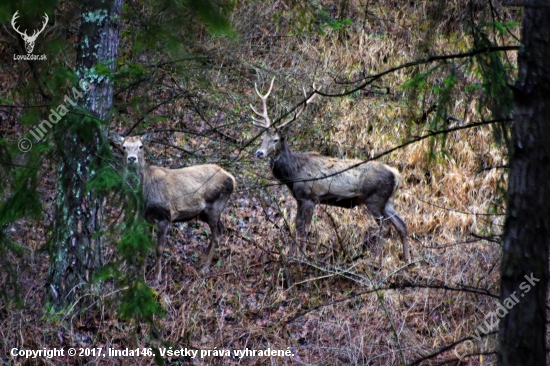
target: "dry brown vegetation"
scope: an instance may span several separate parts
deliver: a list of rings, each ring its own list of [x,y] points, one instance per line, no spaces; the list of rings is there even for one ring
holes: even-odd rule
[[[156,133],[156,140],[185,150],[157,144],[151,148],[159,166],[179,166],[210,162],[219,164],[236,176],[238,186],[221,218],[227,230],[210,273],[201,272],[198,259],[207,246],[206,226],[196,221],[171,227],[163,260],[163,281],[153,287],[167,315],[159,320],[161,343],[149,337],[147,326],[122,322],[116,315],[118,289],[108,282],[89,289],[93,304],[88,310],[77,305],[58,316],[43,315],[43,294],[49,257],[37,250],[44,244],[51,216],[54,188],[52,162],[45,162],[41,189],[45,213],[42,222],[19,222],[7,231],[29,250],[19,269],[24,307],[19,309],[0,304],[0,360],[15,344],[31,349],[67,346],[126,348],[157,346],[199,349],[291,349],[294,357],[208,357],[202,360],[183,358],[166,359],[167,364],[255,365],[389,365],[410,363],[471,335],[489,311],[494,311],[499,290],[500,235],[505,208],[495,187],[505,184],[505,170],[496,168],[506,164],[506,147],[495,143],[490,126],[452,132],[443,139],[425,139],[384,156],[379,160],[400,170],[405,180],[394,205],[409,227],[412,263],[403,263],[397,232],[364,246],[363,235],[377,232],[377,224],[365,208],[348,210],[317,205],[309,240],[313,249],[308,258],[288,258],[280,254],[294,238],[293,227],[296,204],[287,189],[274,183],[267,162],[253,159],[260,131],[248,121],[248,103],[256,103],[253,82],[265,88],[273,75],[276,79],[271,105],[272,116],[281,116],[303,99],[300,87],[316,84],[323,93],[336,94],[354,88],[348,82],[433,54],[451,54],[469,51],[474,45],[463,26],[470,14],[465,1],[448,2],[443,12],[438,13],[436,2],[364,2],[352,0],[324,4],[332,16],[341,11],[354,22],[344,32],[324,27],[324,33],[297,31],[294,11],[283,2],[239,2],[231,19],[241,37],[235,41],[207,36],[203,30],[194,30],[196,52],[208,56],[209,67],[195,70],[196,63],[186,65],[203,84],[190,80],[175,82],[178,66],[161,68],[154,88],[146,89],[152,105],[183,91],[187,92],[153,111],[147,125],[136,130],[187,130],[196,134],[170,131]],[[319,97],[290,129],[294,151],[315,150],[334,157],[366,159],[429,132],[428,122],[420,118],[436,101],[440,73],[434,72],[420,88],[403,88],[415,71],[424,71],[435,65],[404,69],[391,73],[359,92],[340,97]],[[482,120],[488,111],[480,108],[482,91],[468,91],[468,85],[482,82],[462,59],[439,67],[456,67],[460,86],[453,91],[450,115],[461,121],[449,120],[449,127]],[[152,358],[84,359],[8,361],[14,364],[153,364]],[[453,349],[462,350],[459,345],[421,363],[428,365],[459,363]],[[117,116],[116,132],[126,132],[141,115],[129,108],[128,114]],[[462,359],[462,364],[478,365],[495,364],[495,356],[482,354]],[[474,353],[494,351],[494,335],[477,344]],[[519,14],[512,8],[495,8],[505,20],[519,20]],[[107,258],[115,256],[116,237],[108,237]],[[111,225],[119,220],[117,208],[107,205]],[[481,1],[474,11],[478,20],[489,11]],[[118,97],[126,103],[141,90],[130,90]],[[500,43],[516,44],[507,33]],[[441,15],[437,22],[427,21],[435,14]],[[515,52],[506,54],[514,63]]]

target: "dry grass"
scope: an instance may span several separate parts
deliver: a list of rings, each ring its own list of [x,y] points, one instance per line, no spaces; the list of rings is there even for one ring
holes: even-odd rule
[[[405,182],[397,197],[396,209],[409,225],[413,263],[406,267],[401,258],[401,245],[396,234],[378,240],[374,248],[362,245],[365,233],[377,233],[377,225],[365,208],[347,210],[331,207],[316,207],[310,238],[312,253],[307,259],[287,259],[278,252],[291,242],[297,205],[286,188],[278,186],[260,187],[273,182],[265,162],[251,158],[257,144],[238,148],[259,132],[245,119],[248,109],[236,111],[236,107],[256,102],[251,83],[258,81],[265,86],[272,75],[277,77],[271,112],[279,117],[301,99],[301,86],[315,82],[324,92],[339,93],[352,87],[335,81],[361,78],[362,72],[376,73],[423,56],[416,49],[429,29],[425,20],[433,10],[433,2],[386,2],[369,6],[367,18],[362,3],[350,0],[348,12],[355,24],[346,34],[326,28],[324,36],[314,33],[287,36],[292,13],[282,1],[266,4],[242,3],[232,18],[243,38],[234,44],[212,38],[202,44],[221,66],[230,63],[232,74],[211,71],[213,94],[222,98],[222,108],[207,120],[223,133],[238,140],[238,145],[212,144],[212,138],[176,133],[162,135],[166,141],[196,153],[195,158],[162,146],[155,150],[161,165],[193,164],[203,161],[218,161],[235,174],[239,185],[222,218],[228,230],[219,252],[219,260],[206,275],[199,270],[197,259],[206,247],[205,225],[192,222],[172,228],[163,262],[164,280],[154,288],[167,315],[158,320],[166,346],[199,349],[291,349],[295,357],[208,357],[202,361],[172,358],[169,364],[250,365],[391,365],[411,362],[472,334],[497,301],[492,297],[466,290],[473,287],[499,295],[500,245],[471,235],[489,236],[502,232],[503,217],[489,212],[504,213],[504,205],[495,200],[497,183],[504,184],[503,170],[486,168],[504,165],[507,153],[504,147],[494,144],[489,126],[455,132],[431,144],[426,139],[385,156],[382,161],[401,170]],[[296,151],[315,150],[341,158],[368,158],[430,131],[426,122],[414,122],[437,98],[430,87],[439,83],[437,73],[428,78],[426,87],[414,90],[424,97],[422,102],[401,85],[411,77],[411,69],[403,69],[379,80],[371,91],[337,98],[320,98],[292,128],[292,145]],[[116,291],[109,282],[89,291],[97,303],[89,310],[78,314],[78,306],[58,319],[39,316],[48,258],[36,252],[44,237],[27,227],[16,227],[33,257],[19,268],[25,306],[21,310],[0,305],[0,356],[16,344],[31,350],[58,345],[119,348],[155,345],[145,326],[138,330],[116,318]],[[435,53],[446,54],[468,51],[473,42],[462,30],[466,1],[454,1],[436,25],[430,47]],[[477,82],[478,75],[459,64],[460,87],[454,90],[449,114],[467,123],[481,120],[479,94],[465,92],[465,85]],[[165,109],[167,128],[193,127],[196,132],[206,132],[210,127],[176,101]],[[81,359],[80,364],[152,364],[151,358],[94,360],[90,357]],[[429,365],[459,362],[451,349],[423,363]],[[495,364],[495,357],[479,355],[463,359],[463,364],[479,365]],[[76,360],[17,360],[12,364],[77,364]],[[495,349],[494,337],[478,345],[483,352]],[[497,11],[508,20],[518,16],[499,7]],[[271,15],[281,12],[282,17],[275,23]]]

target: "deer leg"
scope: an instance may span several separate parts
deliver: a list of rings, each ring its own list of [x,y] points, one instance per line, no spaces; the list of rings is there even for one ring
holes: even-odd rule
[[[386,217],[384,214],[383,205],[380,205],[380,203],[376,201],[367,201],[366,204],[368,209],[371,213],[379,226],[383,235],[387,235],[388,233],[389,228],[386,222]]]
[[[207,222],[210,228],[211,232],[211,240],[209,245],[204,255],[201,266],[204,268],[208,268],[211,263],[216,249],[219,245],[220,238],[221,234],[220,228],[224,225],[220,225],[220,221],[219,216],[216,218],[210,218]]]
[[[209,267],[212,261],[215,252],[220,242],[222,233],[224,228],[220,218],[221,214],[223,211],[230,196],[231,192],[227,192],[221,194],[215,202],[209,207],[205,211],[201,218],[204,221],[210,226],[212,238],[203,258],[202,265],[203,269]]]
[[[371,213],[379,226],[382,236],[387,235],[387,231],[389,230],[385,217],[383,213],[383,207],[378,200],[371,200],[366,202],[367,208]],[[366,232],[364,242],[370,245],[374,246],[375,253],[378,257],[380,248],[376,245],[380,236],[379,234],[375,234],[370,236]]]
[[[408,241],[407,227],[404,221],[400,217],[394,209],[391,200],[386,204],[384,211],[386,216],[398,232],[400,236],[403,246],[404,260],[409,263],[410,258],[409,254]]]
[[[156,250],[156,273],[157,281],[160,282],[161,278],[161,264],[163,251],[166,239],[167,232],[170,224],[170,222],[166,220],[162,220],[157,222],[158,232],[158,238]]]
[[[233,191],[233,180],[231,179],[226,182],[224,190],[213,192],[215,195],[209,198],[209,202],[211,202],[199,216],[199,218],[210,226],[210,232],[212,233],[212,237],[204,255],[201,265],[203,269],[209,267],[217,247],[219,246],[223,229],[223,224],[220,219],[220,217]]]
[[[306,229],[310,226],[312,218],[315,205],[313,201],[305,200],[299,200],[298,203],[298,210],[296,218],[296,228],[298,235],[298,240],[300,244],[300,249],[305,255],[306,243],[307,245],[306,236]],[[294,243],[291,248],[290,254],[294,255],[296,249]]]

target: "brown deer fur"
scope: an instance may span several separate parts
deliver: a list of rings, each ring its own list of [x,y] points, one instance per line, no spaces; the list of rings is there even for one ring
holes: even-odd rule
[[[405,262],[410,260],[409,254],[407,232],[407,226],[393,208],[393,199],[401,181],[401,176],[397,170],[379,162],[367,162],[351,169],[351,167],[362,162],[358,160],[344,160],[322,156],[316,152],[294,153],[286,143],[287,125],[298,117],[312,97],[303,104],[302,108],[295,116],[278,127],[271,126],[265,102],[273,84],[273,80],[270,89],[267,94],[263,96],[256,90],[263,102],[263,113],[254,112],[264,118],[265,122],[254,119],[256,125],[267,129],[262,137],[262,147],[255,153],[258,158],[270,157],[271,168],[276,179],[287,186],[291,191],[298,204],[298,210],[296,218],[296,227],[303,252],[305,244],[306,228],[310,225],[315,205],[322,204],[350,208],[364,204],[373,215],[386,234],[389,228],[385,221],[390,221],[399,234],[402,242]],[[295,253],[295,243],[289,253]],[[315,179],[331,175],[324,179]]]
[[[142,148],[144,143],[148,142],[152,135],[122,137],[115,134],[110,134],[110,139],[125,150],[126,164],[135,164],[142,182],[145,204],[144,217],[148,222],[155,223],[158,228],[158,239],[156,253],[156,270],[157,280],[161,279],[161,259],[168,229],[171,222],[183,222],[198,218],[209,225],[212,235],[210,244],[203,258],[202,265],[208,267],[219,244],[223,229],[220,216],[236,184],[233,176],[218,166],[213,164],[200,165],[176,169],[171,169],[150,165],[145,162]]]

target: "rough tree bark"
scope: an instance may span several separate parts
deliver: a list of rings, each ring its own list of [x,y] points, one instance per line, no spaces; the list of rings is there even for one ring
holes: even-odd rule
[[[90,280],[91,275],[102,263],[103,256],[101,238],[94,236],[100,230],[102,215],[101,198],[91,192],[86,192],[86,185],[94,176],[95,172],[94,168],[101,142],[105,140],[105,129],[98,124],[87,122],[71,123],[64,119],[56,126],[55,137],[60,160],[57,173],[56,212],[53,236],[50,245],[50,264],[47,297],[48,304],[56,310],[60,310],[73,303],[80,287]],[[95,66],[101,62],[113,71],[119,43],[119,18],[122,6],[122,0],[84,0],[82,8],[79,40],[77,46],[76,72],[79,78],[87,83],[88,89],[78,101],[79,105],[87,110],[90,115],[102,121],[108,121],[110,116],[113,92],[111,79],[103,75],[99,75]]]
[[[526,0],[522,34],[522,46],[518,57],[519,74],[514,90],[515,110],[509,166],[508,204],[504,232],[504,243],[501,273],[501,304],[515,292],[518,301],[501,320],[499,326],[499,347],[498,364],[514,366],[546,365],[546,316],[548,277],[548,253],[550,245],[550,185],[547,180],[550,168],[550,0]],[[525,289],[525,284],[531,286],[528,293]]]

